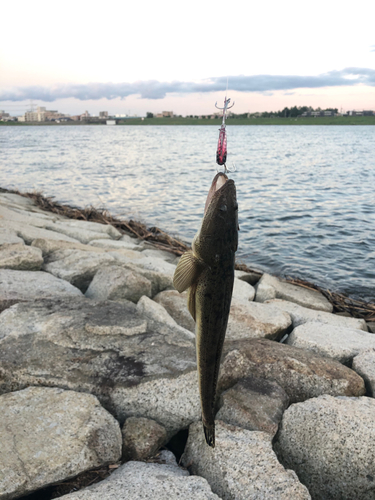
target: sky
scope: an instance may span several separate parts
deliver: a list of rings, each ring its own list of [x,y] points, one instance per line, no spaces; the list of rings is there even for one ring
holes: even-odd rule
[[[149,111],[155,113],[167,110],[179,115],[209,114],[215,112],[215,102],[222,106],[228,84],[228,96],[235,102],[234,113],[280,110],[287,106],[336,107],[345,111],[352,109],[375,109],[375,0],[361,0],[345,2],[335,0],[273,1],[234,0],[230,2],[197,0],[186,2],[155,0],[89,2],[85,0],[36,0],[32,1],[15,0],[2,3],[2,26],[0,32],[0,108],[13,115],[23,114],[32,104],[74,115],[88,110],[93,116],[105,110],[112,114],[144,115]]]

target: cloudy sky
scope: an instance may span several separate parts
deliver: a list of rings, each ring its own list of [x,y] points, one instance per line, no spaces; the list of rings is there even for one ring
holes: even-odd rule
[[[230,2],[197,0],[179,2],[167,0],[108,1],[95,4],[84,0],[36,0],[32,1],[14,0],[2,4],[2,21],[0,51],[0,107],[14,115],[20,114],[30,107],[30,103],[76,115],[86,110],[93,114],[105,109],[112,113],[142,114],[172,109],[177,115],[213,113],[215,101],[223,101],[228,77],[228,94],[236,103],[233,111],[238,113],[281,109],[286,106],[303,105],[349,109],[375,109],[375,0],[359,0],[345,3],[341,0],[269,1],[234,0]]]

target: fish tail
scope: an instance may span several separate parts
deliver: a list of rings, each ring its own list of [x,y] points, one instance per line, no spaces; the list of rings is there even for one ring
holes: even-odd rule
[[[209,426],[206,426],[203,422],[203,427],[206,441],[208,445],[214,448],[215,446],[215,424],[213,424]]]

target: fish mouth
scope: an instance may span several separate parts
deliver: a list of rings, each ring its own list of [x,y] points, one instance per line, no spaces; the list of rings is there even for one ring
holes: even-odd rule
[[[214,178],[211,185],[206,201],[204,213],[206,213],[207,210],[215,194],[220,191],[223,190],[229,179],[225,173],[219,172]]]

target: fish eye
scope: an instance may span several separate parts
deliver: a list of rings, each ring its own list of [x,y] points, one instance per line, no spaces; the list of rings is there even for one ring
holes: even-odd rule
[[[223,212],[227,211],[227,207],[225,204],[219,207],[220,211],[224,211]]]

